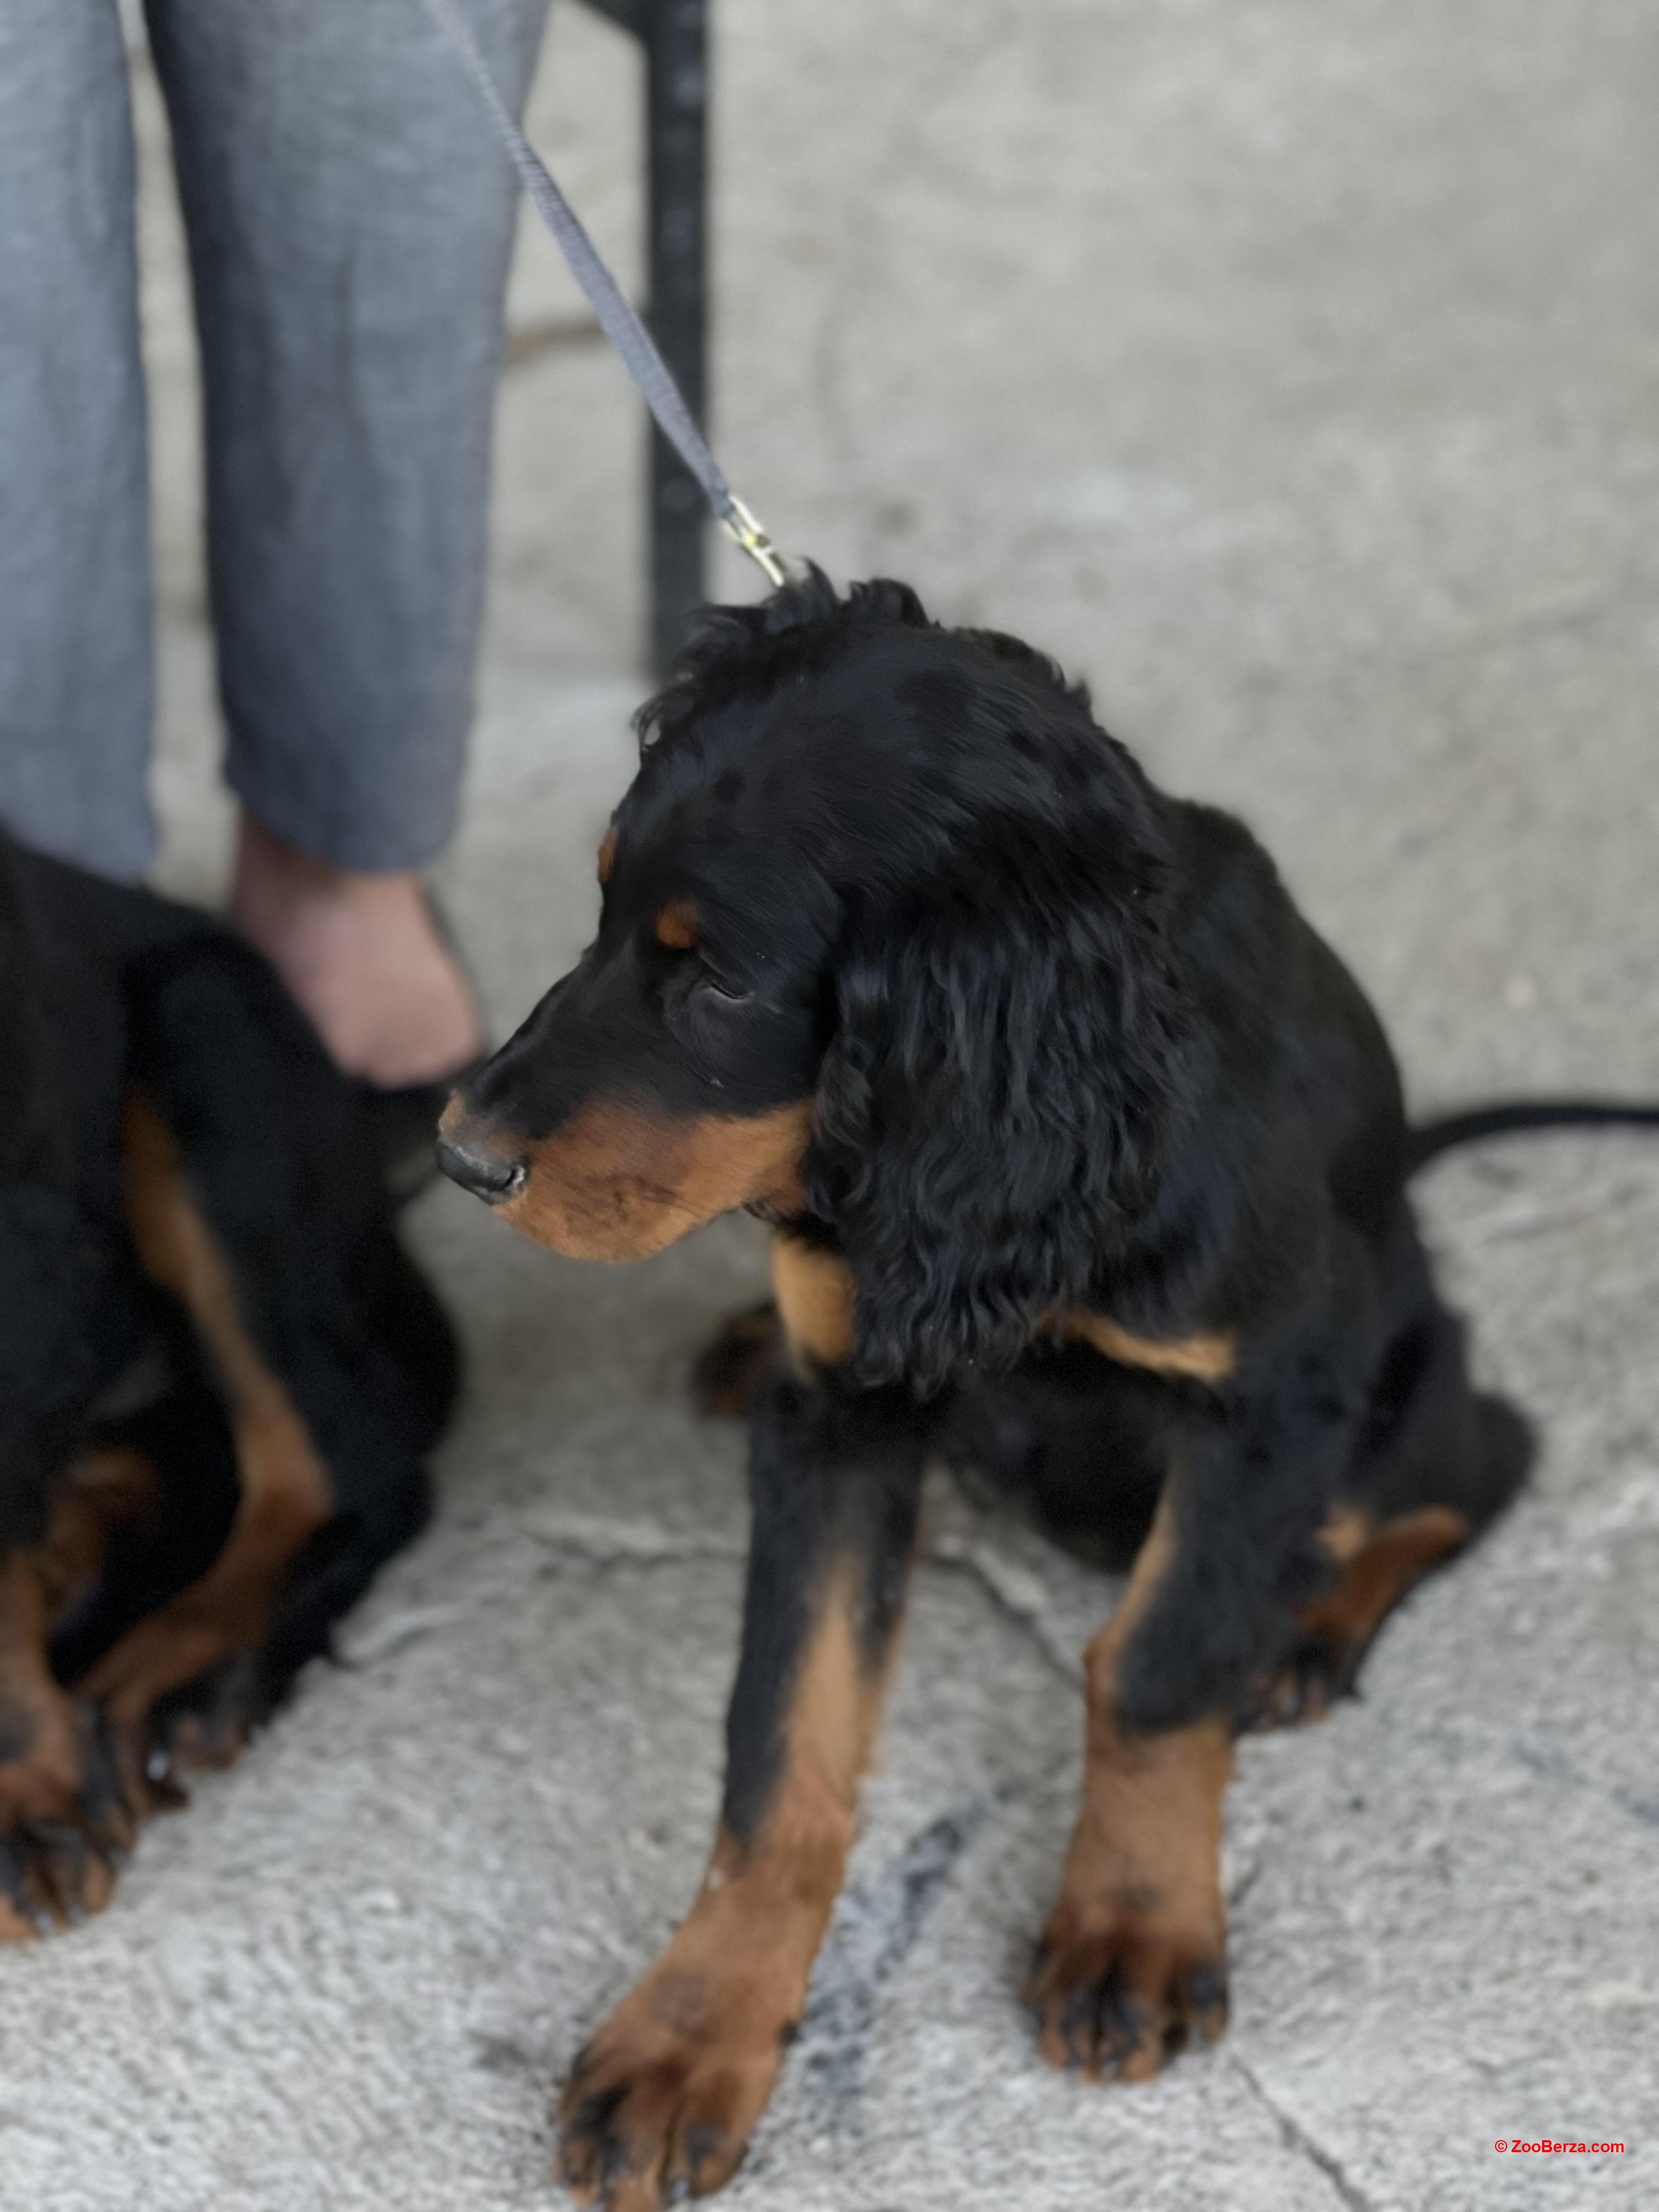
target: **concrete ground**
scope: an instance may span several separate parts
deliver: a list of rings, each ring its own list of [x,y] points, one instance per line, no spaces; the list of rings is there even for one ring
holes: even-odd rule
[[[784,541],[843,574],[901,573],[943,614],[1024,631],[1092,681],[1103,717],[1170,786],[1237,804],[1384,1009],[1419,1105],[1571,1085],[1659,1093],[1659,23],[1629,0],[966,1],[806,8],[718,0],[720,434],[729,471]],[[1474,1321],[1480,1368],[1530,1408],[1546,1439],[1534,1491],[1479,1553],[1425,1589],[1386,1631],[1358,1702],[1318,1731],[1246,1742],[1229,1809],[1235,2024],[1224,2045],[1136,2090],[1086,2088],[1042,2067],[1013,1992],[1055,1878],[1079,1774],[1075,1656],[1113,1589],[940,1495],[865,1834],[781,2088],[730,2199],[734,2212],[1358,2212],[1650,2206],[1659,2201],[1659,1146],[1614,1136],[1496,1146],[1437,1168],[1421,1194],[1447,1285]],[[648,1961],[694,1889],[714,1810],[744,1534],[741,1437],[690,1412],[688,1356],[762,1275],[757,1236],[730,1223],[640,1268],[590,1271],[535,1251],[447,1188],[421,1202],[413,1233],[466,1329],[472,1385],[441,1465],[441,1512],[244,1763],[147,1836],[112,1911],[77,1935],[0,1962],[0,2199],[23,2212],[487,2212],[552,2205],[547,2092],[581,2039]],[[637,410],[539,238],[524,241],[501,433],[495,580],[467,827],[446,880],[499,1028],[514,1024],[592,927],[592,849],[629,766],[624,717],[638,695]],[[140,70],[166,677],[160,776],[170,883],[211,893],[224,866],[202,617],[187,319],[153,91]],[[532,122],[602,240],[630,262],[636,217],[632,56],[614,33],[569,6],[556,18]],[[1514,2137],[1625,2142],[1606,2158],[1499,2154]]]

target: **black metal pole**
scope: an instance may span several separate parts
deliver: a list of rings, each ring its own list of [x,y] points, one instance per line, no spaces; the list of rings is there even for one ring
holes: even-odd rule
[[[645,0],[637,21],[645,48],[647,80],[648,319],[652,332],[696,421],[707,426],[708,233],[707,204],[707,0]],[[663,673],[684,639],[687,617],[704,599],[707,506],[700,487],[653,423],[650,431],[650,615],[652,665]]]

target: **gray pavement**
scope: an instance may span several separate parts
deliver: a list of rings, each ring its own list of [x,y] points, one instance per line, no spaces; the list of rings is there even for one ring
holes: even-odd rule
[[[719,0],[720,442],[730,473],[781,537],[840,574],[902,573],[940,614],[1022,630],[1092,681],[1103,717],[1167,783],[1237,805],[1385,1011],[1420,1105],[1572,1083],[1659,1092],[1659,18],[1631,0],[962,0],[789,8]],[[1659,1146],[1616,1137],[1529,1141],[1445,1164],[1422,1190],[1446,1283],[1475,1322],[1480,1370],[1528,1405],[1546,1437],[1534,1492],[1478,1553],[1422,1591],[1386,1631],[1359,1702],[1319,1730],[1247,1742],[1230,1804],[1235,2027],[1223,2045],[1138,2090],[1084,2088],[1042,2066],[1012,1994],[1057,1872],[1079,1774],[1075,1656],[1113,1589],[940,1493],[863,1840],[784,2084],[730,2199],[734,2212],[1313,2212],[1650,2206],[1659,2201]],[[588,1270],[532,1249],[449,1189],[421,1202],[415,1234],[465,1326],[473,1372],[434,1532],[386,1576],[324,1670],[243,1761],[148,1835],[112,1911],[70,1939],[0,1960],[0,2201],[23,2212],[483,2212],[551,2205],[548,2087],[690,1899],[713,1815],[744,1539],[741,1437],[690,1413],[688,1356],[763,1273],[757,1235],[729,1222],[636,1269]],[[514,1022],[591,927],[592,847],[627,772],[637,635],[637,420],[616,364],[569,327],[579,304],[536,238],[515,276],[490,635],[468,825],[447,888],[501,1027]],[[167,879],[210,895],[224,869],[199,584],[188,334],[152,90],[142,83],[161,559]],[[532,120],[601,238],[629,261],[635,212],[632,59],[616,34],[568,6],[557,15]],[[1606,2160],[1497,2154],[1496,2139],[1624,2140]]]

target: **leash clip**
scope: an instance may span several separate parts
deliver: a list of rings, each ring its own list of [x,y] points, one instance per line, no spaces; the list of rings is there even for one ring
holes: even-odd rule
[[[428,12],[477,88],[495,131],[584,294],[660,428],[698,483],[728,536],[759,566],[775,589],[788,581],[786,565],[766,530],[729,487],[649,331],[621,291],[568,203],[524,137],[493,78],[457,0],[424,0]]]
[[[720,517],[721,527],[736,544],[759,565],[769,581],[775,588],[782,586],[787,580],[785,564],[766,529],[741,500],[733,494],[729,495],[729,510]]]

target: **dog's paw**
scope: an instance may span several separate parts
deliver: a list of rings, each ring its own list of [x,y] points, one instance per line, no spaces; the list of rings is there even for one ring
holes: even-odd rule
[[[1243,1725],[1253,1733],[1278,1728],[1312,1724],[1325,1719],[1343,1698],[1358,1695],[1357,1680],[1366,1652],[1335,1637],[1311,1632],[1297,1642],[1279,1671],[1248,1705]]]
[[[1453,1508],[1430,1504],[1388,1522],[1334,1560],[1328,1586],[1313,1599],[1294,1608],[1295,1638],[1277,1671],[1265,1682],[1245,1715],[1244,1725],[1257,1730],[1323,1720],[1343,1698],[1354,1695],[1360,1669],[1386,1618],[1422,1578],[1462,1547],[1470,1533],[1467,1516]]]
[[[0,1942],[17,1942],[74,1923],[107,1904],[114,1890],[118,1869],[133,1840],[137,1824],[124,1795],[109,1740],[95,1711],[60,1697],[36,1700],[25,1716],[9,1711],[9,1757],[0,1758]]]
[[[149,1717],[149,1763],[152,1772],[163,1763],[168,1771],[203,1771],[227,1767],[237,1759],[255,1727],[268,1717],[269,1705],[257,1654],[239,1650],[160,1700]]]
[[[561,2101],[561,2176],[584,2206],[604,2206],[607,2212],[655,2212],[682,2193],[703,2196],[724,2185],[736,2172],[775,2081],[788,2029],[704,1977],[663,1965],[647,1977],[577,2057]]]
[[[692,1391],[699,1410],[709,1418],[741,1418],[747,1414],[755,1399],[775,1370],[782,1340],[776,1305],[770,1298],[753,1308],[729,1317],[693,1363]]]
[[[1186,1928],[1158,1911],[1155,1903],[1143,1908],[1124,1904],[1089,1918],[1071,1907],[1058,1908],[1038,1947],[1024,1995],[1037,2021],[1041,2054],[1056,2067],[1079,2070],[1091,2080],[1142,2081],[1157,2075],[1170,2057],[1190,2042],[1212,2042],[1226,2027],[1228,2002],[1224,1941],[1206,1928]]]
[[[254,1728],[268,1716],[270,1707],[257,1655],[235,1651],[144,1708],[117,1692],[97,1710],[122,1801],[135,1822],[186,1807],[190,1799],[182,1778],[187,1774],[225,1768],[235,1762]]]

